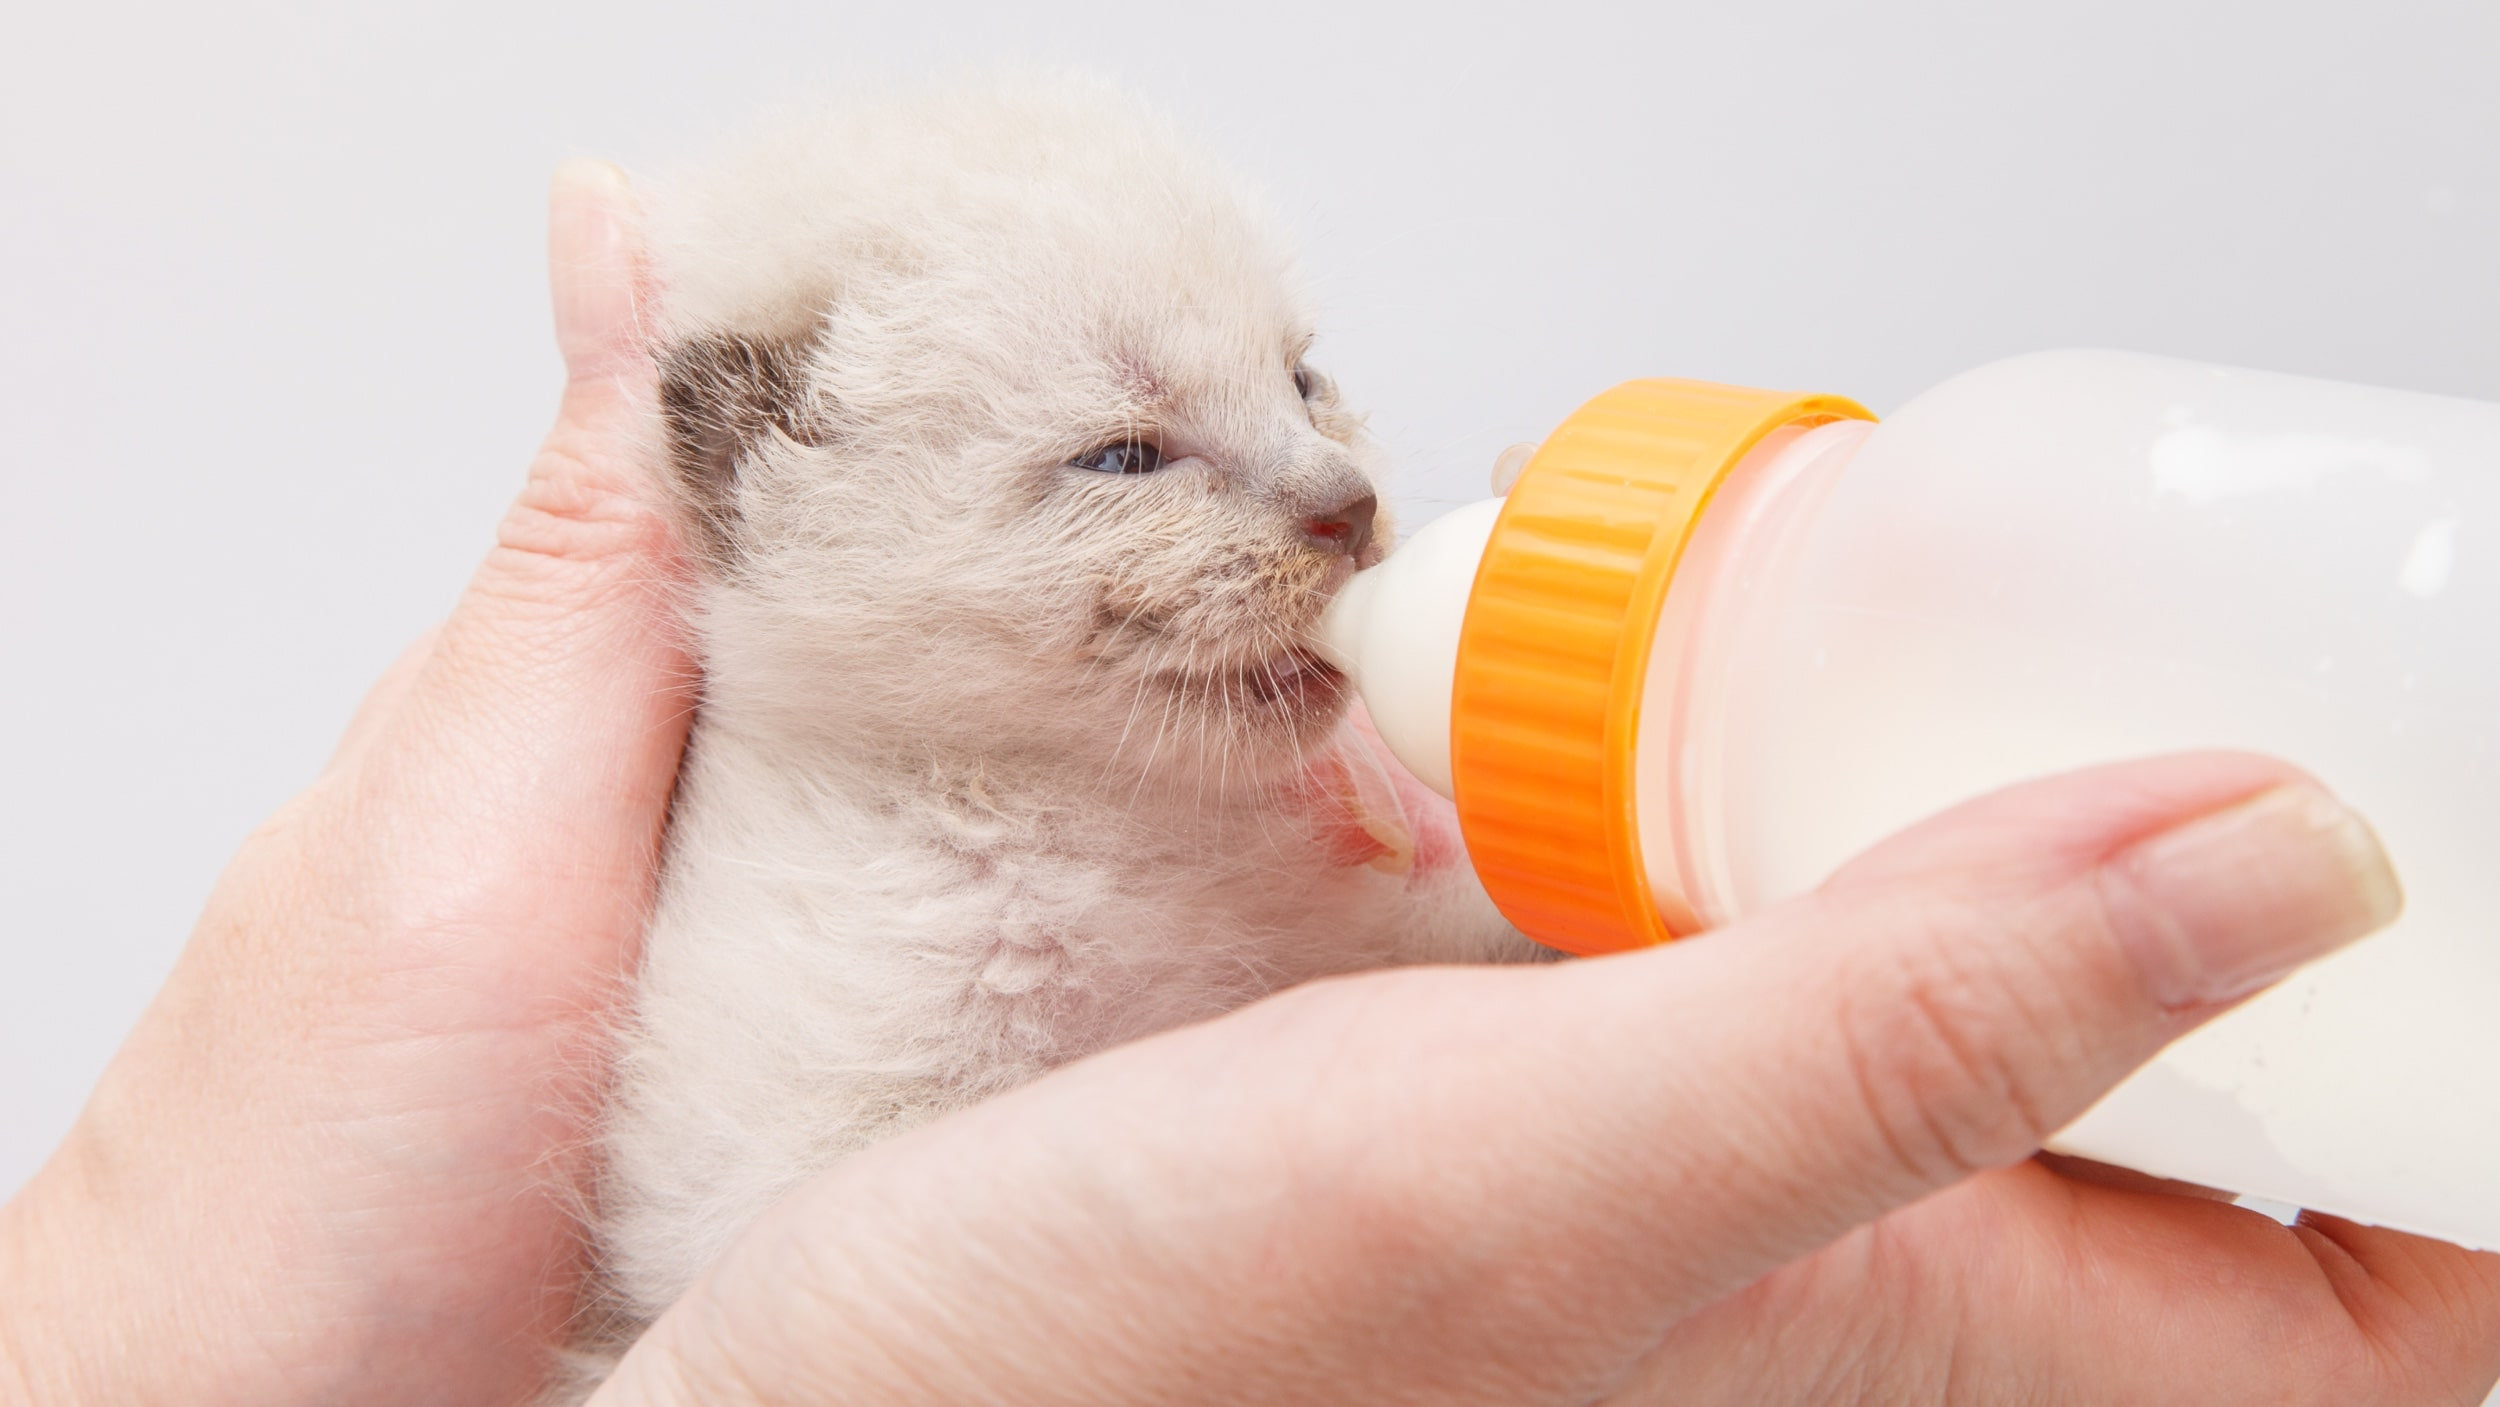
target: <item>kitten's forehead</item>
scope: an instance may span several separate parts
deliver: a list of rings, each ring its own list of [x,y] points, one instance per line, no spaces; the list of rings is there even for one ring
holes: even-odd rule
[[[1073,79],[983,84],[838,109],[776,128],[776,135],[662,204],[661,234],[672,322],[796,335],[848,302],[876,321],[914,321],[937,307],[978,336],[1087,329],[1125,336],[1135,354],[1205,364],[1255,354],[1272,364],[1306,334],[1287,249],[1258,200],[1165,120],[1109,87]]]
[[[1020,416],[1028,420],[1105,414],[1122,405],[1135,412],[1212,422],[1272,410],[1290,382],[1285,373],[1312,334],[1289,254],[1258,209],[1210,174],[1188,167],[1192,182],[1143,161],[1071,171],[1052,168],[945,193],[946,198],[894,212],[873,267],[846,269],[833,302],[833,356],[867,352],[862,324],[878,328],[891,365],[905,344],[917,344],[926,366],[988,367],[985,380],[923,377],[919,394],[942,397],[949,386],[993,407],[1004,390],[1038,398]]]
[[[1310,340],[1309,322],[1287,248],[1254,202],[1183,152],[1154,150],[1074,170],[1047,166],[1015,181],[982,182],[977,199],[930,219],[919,235],[918,265],[924,278],[946,265],[970,303],[985,297],[1033,343],[1080,341],[1084,349],[1165,383],[1261,370],[1270,375]]]
[[[1243,380],[1270,387],[1310,341],[1308,322],[1287,286],[1272,277],[1266,281],[1204,282],[1174,291],[1162,301],[1137,301],[1117,309],[1101,325],[1101,346],[1131,377],[1142,375],[1158,399],[1204,394]]]

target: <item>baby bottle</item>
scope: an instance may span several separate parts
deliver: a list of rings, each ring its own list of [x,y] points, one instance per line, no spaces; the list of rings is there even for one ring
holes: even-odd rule
[[[1875,840],[1957,801],[2033,776],[2121,758],[2211,746],[2263,751],[2304,766],[2374,823],[2405,882],[2409,909],[2396,927],[2311,966],[2172,1046],[2050,1143],[2058,1151],[2484,1248],[2500,1248],[2500,406],[2113,352],[2067,350],[2006,360],[1947,380],[1880,425],[1850,400],[1677,381],[1632,381],[1589,401],[1540,446],[1506,495],[1448,513],[1346,588],[1324,621],[1325,649],[1353,678],[1385,742],[1417,776],[1456,800],[1470,856],[1499,906],[1531,937],[1581,954],[1635,947],[1722,923],[1810,887]]]

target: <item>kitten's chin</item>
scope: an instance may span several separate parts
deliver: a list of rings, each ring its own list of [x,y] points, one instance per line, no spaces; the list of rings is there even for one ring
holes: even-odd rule
[[[1265,745],[1280,756],[1297,756],[1314,742],[1332,732],[1344,716],[1352,700],[1352,686],[1344,673],[1305,647],[1295,647],[1233,673],[1216,692],[1222,710],[1216,721],[1219,730],[1255,748]]]
[[[1192,731],[1202,740],[1210,766],[1257,769],[1261,758],[1280,767],[1297,766],[1311,747],[1334,732],[1352,704],[1353,692],[1347,676],[1306,647],[1295,646],[1254,662],[1213,670],[1186,671],[1161,677],[1170,700],[1195,721]],[[1186,750],[1165,752],[1166,761],[1187,770],[1190,766]],[[1181,719],[1166,715],[1174,725]]]

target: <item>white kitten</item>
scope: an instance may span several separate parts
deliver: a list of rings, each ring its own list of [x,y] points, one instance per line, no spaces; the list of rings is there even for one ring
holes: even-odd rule
[[[607,1127],[594,1236],[627,1329],[675,1299],[743,1226],[803,1177],[868,1144],[1114,1043],[1221,1012],[1318,975],[1399,962],[1533,956],[1482,897],[1437,800],[1389,776],[1347,717],[1345,684],[1302,643],[1330,592],[1385,549],[1372,446],[1327,381],[1300,361],[1313,333],[1279,242],[1235,184],[1161,122],[1106,87],[1066,80],[927,94],[789,125],[724,171],[654,201],[671,465],[704,570],[692,598],[708,682],[675,801],[664,875]]]

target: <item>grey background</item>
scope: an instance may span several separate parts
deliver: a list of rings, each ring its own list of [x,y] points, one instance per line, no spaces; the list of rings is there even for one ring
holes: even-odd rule
[[[313,773],[364,684],[453,598],[548,416],[558,375],[541,296],[543,178],[561,156],[596,153],[644,167],[691,151],[768,100],[990,56],[1078,61],[1164,101],[1265,182],[1300,230],[1329,319],[1322,357],[1397,453],[1410,523],[1480,491],[1491,457],[1618,378],[1667,373],[1853,393],[1882,409],[1963,366],[2034,347],[2094,342],[2470,396],[2500,393],[2500,5],[2457,3],[1766,4],[1737,0],[1624,7],[1009,5],[521,5],[466,2],[400,11],[377,6],[19,6],[0,56],[0,659],[0,1192],[32,1172],[169,963],[223,859],[254,824]]]

